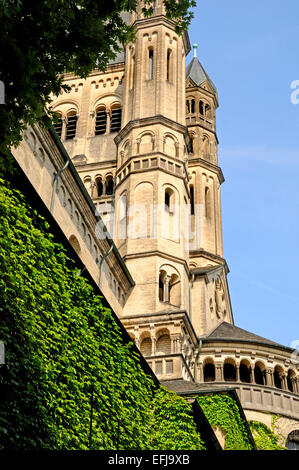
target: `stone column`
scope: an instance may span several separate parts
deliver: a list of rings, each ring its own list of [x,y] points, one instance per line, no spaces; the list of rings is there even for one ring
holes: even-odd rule
[[[220,382],[224,381],[223,370],[223,364],[221,363],[216,363],[215,368],[215,381],[217,382],[222,381]]]
[[[170,276],[166,275],[164,279],[164,302],[169,302],[170,298],[169,300],[169,288]]]
[[[236,365],[236,381],[239,382],[240,382],[240,365]]]
[[[274,386],[274,380],[273,373],[273,369],[266,369],[266,376],[265,374],[266,383],[265,385],[272,387]]]
[[[288,390],[286,377],[285,375],[281,375],[280,377],[281,381],[281,385],[283,390]]]

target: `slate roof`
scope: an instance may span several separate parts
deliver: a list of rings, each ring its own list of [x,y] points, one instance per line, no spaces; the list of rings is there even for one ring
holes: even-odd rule
[[[217,93],[217,89],[199,61],[197,57],[194,57],[187,67],[186,70],[186,79],[191,78],[194,83],[198,86],[199,86],[206,81],[208,81],[209,85],[216,95]]]
[[[122,51],[117,53],[116,58],[109,61],[108,64],[109,65],[111,65],[125,62],[125,52],[123,49]]]
[[[224,339],[225,340],[238,340],[250,342],[255,342],[262,343],[268,345],[282,348],[287,349],[292,349],[272,341],[243,329],[224,321],[211,332],[207,337],[203,339],[204,343],[210,339],[213,340],[214,338],[218,340]]]
[[[227,383],[220,385],[215,385],[211,382],[201,383],[197,383],[181,379],[174,379],[172,380],[160,381],[160,384],[169,390],[178,393],[195,393],[200,392],[206,390],[210,390],[212,386],[214,392],[221,391],[229,389],[234,389],[234,386]]]

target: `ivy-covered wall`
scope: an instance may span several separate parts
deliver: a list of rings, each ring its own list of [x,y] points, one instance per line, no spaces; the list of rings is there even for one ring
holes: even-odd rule
[[[241,416],[237,403],[231,395],[227,393],[215,393],[197,396],[197,400],[205,414],[210,424],[215,428],[219,427],[226,433],[225,444],[225,450],[251,450],[253,449],[244,421]]]
[[[250,428],[253,436],[255,440],[256,445],[259,450],[287,450],[282,444],[284,440],[283,436],[275,434],[275,422],[281,417],[278,415],[273,415],[271,418],[271,428],[261,422],[257,421],[249,421]]]
[[[0,179],[0,338],[5,344],[5,365],[0,365],[0,449],[179,449],[183,450],[204,448],[192,417],[191,405],[182,398],[161,388],[156,389],[151,378],[145,374],[131,345],[124,342],[119,329],[109,309],[103,307],[101,299],[84,278],[80,277],[73,263],[67,256],[62,246],[56,242],[50,232],[47,222],[25,203],[24,196]],[[92,442],[89,441],[92,410]]]

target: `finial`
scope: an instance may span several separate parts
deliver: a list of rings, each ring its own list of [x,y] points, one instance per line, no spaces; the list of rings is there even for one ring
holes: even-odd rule
[[[194,43],[196,44],[193,44],[194,56],[195,57],[197,57],[197,52],[198,44]]]

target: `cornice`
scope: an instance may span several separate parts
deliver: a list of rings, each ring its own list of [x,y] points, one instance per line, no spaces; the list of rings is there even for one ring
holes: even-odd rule
[[[129,121],[120,131],[114,139],[115,144],[118,145],[127,135],[130,131],[137,128],[144,127],[150,125],[162,124],[173,129],[183,134],[185,138],[186,144],[189,142],[189,136],[188,131],[186,126],[170,119],[162,115],[157,115],[150,117],[142,118]]]

